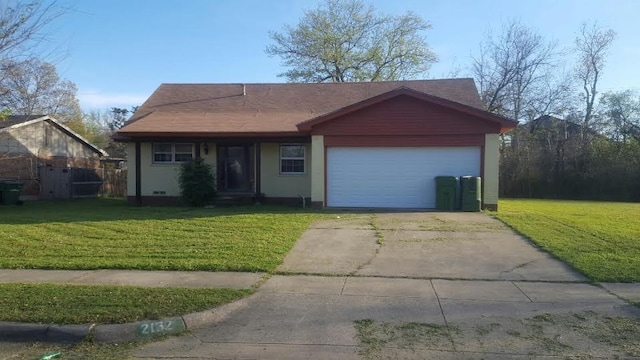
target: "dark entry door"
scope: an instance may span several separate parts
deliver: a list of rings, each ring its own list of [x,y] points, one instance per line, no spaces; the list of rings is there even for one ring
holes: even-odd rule
[[[247,145],[234,145],[230,146],[218,146],[218,171],[219,185],[218,189],[222,191],[235,192],[247,192],[251,191],[252,164],[251,151],[251,146]]]

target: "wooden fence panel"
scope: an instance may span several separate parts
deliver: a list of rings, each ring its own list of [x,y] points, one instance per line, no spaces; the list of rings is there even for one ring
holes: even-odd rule
[[[71,177],[70,190],[71,198],[96,197],[100,194],[100,190],[103,183],[101,176],[102,169],[86,168],[71,168]]]
[[[90,197],[126,197],[126,187],[127,169],[104,169],[100,168],[94,169],[90,168],[40,167],[41,199],[49,200],[54,199],[64,199]]]
[[[102,169],[102,180],[103,182],[101,192],[101,196],[106,197],[125,197],[126,195],[127,186],[126,182],[127,178],[127,169]]]

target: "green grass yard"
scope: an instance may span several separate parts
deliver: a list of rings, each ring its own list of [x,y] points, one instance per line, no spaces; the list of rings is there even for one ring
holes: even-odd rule
[[[13,321],[35,323],[76,324],[99,323],[121,323],[183,315],[208,309],[233,301],[250,294],[252,289],[204,289],[182,288],[150,288],[115,286],[96,286],[45,284],[0,284],[0,321]]]
[[[280,263],[302,233],[320,213],[289,207],[257,206],[244,206],[225,208],[151,207],[130,207],[123,200],[111,199],[88,199],[64,202],[28,202],[21,206],[0,206],[0,268],[74,269],[124,269],[169,270],[244,271],[273,271]]]
[[[77,269],[205,270],[212,271],[272,271],[278,266],[301,234],[320,213],[291,207],[243,206],[224,208],[152,207],[129,207],[124,200],[110,199],[86,199],[66,202],[28,202],[21,206],[0,206],[0,268]],[[72,323],[119,323],[179,315],[212,308],[250,294],[253,290],[169,288],[147,288],[112,286],[89,286],[46,284],[0,284],[0,321],[34,322],[63,324]]]
[[[595,202],[589,201],[529,200],[501,199],[498,212],[493,214],[498,218],[529,238],[535,243],[571,265],[595,282],[640,282],[640,203]]]

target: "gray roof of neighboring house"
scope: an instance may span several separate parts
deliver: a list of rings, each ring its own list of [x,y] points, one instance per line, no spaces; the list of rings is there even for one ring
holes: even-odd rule
[[[41,118],[47,116],[45,115],[8,115],[4,120],[0,119],[0,129],[4,128],[23,123],[29,121]]]

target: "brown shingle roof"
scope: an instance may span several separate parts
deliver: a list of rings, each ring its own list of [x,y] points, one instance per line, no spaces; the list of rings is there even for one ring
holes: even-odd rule
[[[482,104],[473,79],[459,79],[347,83],[325,83],[243,84],[162,84],[138,110],[118,133],[125,136],[146,133],[205,133],[222,135],[232,133],[293,133],[298,132],[296,125],[302,122],[401,87],[405,87],[472,107],[482,109]]]

